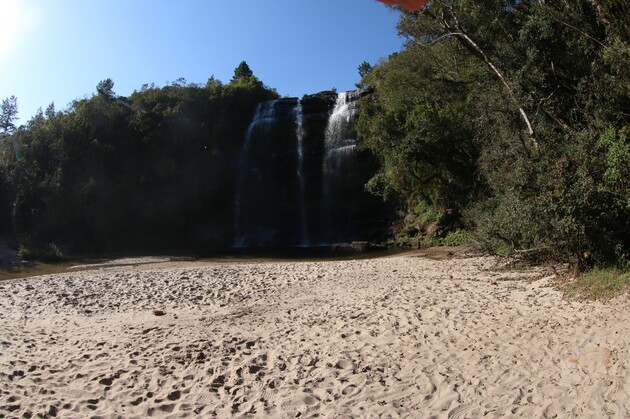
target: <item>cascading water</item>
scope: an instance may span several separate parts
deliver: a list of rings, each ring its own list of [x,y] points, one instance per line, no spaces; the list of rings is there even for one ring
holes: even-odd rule
[[[334,108],[329,118],[325,133],[324,144],[323,176],[322,183],[323,187],[322,196],[325,215],[324,219],[325,223],[324,228],[326,232],[326,241],[329,243],[336,238],[333,233],[333,219],[340,214],[336,214],[338,207],[337,203],[343,200],[340,191],[339,184],[344,175],[344,166],[351,162],[355,153],[356,143],[353,122],[358,112],[355,101],[350,101],[348,92],[338,93]]]
[[[295,110],[296,128],[297,162],[297,174],[299,185],[299,199],[300,221],[300,246],[306,247],[310,246],[310,243],[308,235],[308,230],[306,210],[306,193],[305,184],[304,161],[304,139],[306,132],[304,126],[304,117],[301,99],[298,99]]]
[[[240,248],[279,248],[320,246],[369,238],[378,217],[373,198],[366,194],[363,187],[374,170],[365,156],[356,151],[354,120],[358,112],[357,105],[361,92],[335,94],[325,92],[300,98],[285,98],[259,104],[243,138],[235,185],[233,246]]]
[[[248,200],[249,196],[245,191],[247,184],[253,176],[256,176],[257,168],[251,164],[251,151],[254,135],[260,131],[262,135],[266,135],[274,121],[275,107],[278,100],[273,100],[258,104],[253,118],[247,129],[239,161],[238,178],[235,196],[234,210],[235,212],[235,233],[234,247],[244,247],[248,239],[247,234],[249,231],[249,218],[247,212],[243,208],[251,203]]]

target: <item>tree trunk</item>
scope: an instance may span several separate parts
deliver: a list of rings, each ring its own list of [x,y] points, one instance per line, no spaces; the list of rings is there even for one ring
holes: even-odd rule
[[[482,48],[468,36],[462,27],[453,10],[449,10],[456,25],[455,31],[450,25],[443,15],[438,17],[427,11],[422,12],[424,15],[437,21],[440,25],[448,34],[457,38],[463,43],[466,48],[471,50],[483,60],[497,76],[507,91],[510,99],[517,109],[521,118],[525,124],[531,141],[535,149],[540,148],[534,132],[533,125],[524,108],[518,100],[516,95],[507,80],[504,74],[492,61]]]

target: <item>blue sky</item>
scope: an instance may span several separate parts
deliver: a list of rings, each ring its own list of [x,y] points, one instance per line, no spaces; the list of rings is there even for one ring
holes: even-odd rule
[[[188,82],[203,83],[212,75],[227,83],[240,61],[246,60],[256,75],[268,86],[276,88],[281,95],[298,96],[336,87],[339,91],[352,89],[359,78],[357,68],[362,61],[373,63],[401,49],[402,42],[395,29],[398,13],[373,0],[106,0],[0,0],[0,100],[13,95],[18,96],[20,124],[26,123],[39,107],[45,108],[53,100],[58,110],[64,109],[72,100],[92,95],[98,81],[112,77],[117,95],[128,95],[148,82],[161,86],[183,76]]]

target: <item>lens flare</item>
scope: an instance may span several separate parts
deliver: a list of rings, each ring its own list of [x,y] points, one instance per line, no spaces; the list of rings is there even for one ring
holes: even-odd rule
[[[18,162],[22,160],[22,156],[16,139],[13,139],[12,142],[12,146],[14,153],[15,157]]]

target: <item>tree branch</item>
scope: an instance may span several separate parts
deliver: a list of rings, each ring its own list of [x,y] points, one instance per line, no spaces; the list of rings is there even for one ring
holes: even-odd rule
[[[456,30],[453,29],[446,19],[443,12],[439,18],[432,14],[426,13],[422,14],[436,20],[450,36],[454,36],[464,41],[465,45],[472,49],[486,63],[499,79],[507,91],[510,99],[517,108],[521,117],[525,124],[531,141],[535,149],[539,149],[539,145],[536,139],[533,126],[525,110],[518,100],[512,88],[507,81],[503,72],[494,64],[490,58],[480,46],[469,37],[462,27],[453,9],[450,9],[451,15],[455,22]]]
[[[513,90],[507,81],[503,73],[490,59],[483,49],[470,38],[463,30],[459,21],[453,11],[453,17],[460,32],[458,36],[466,41],[481,56],[484,61],[494,72],[500,80],[506,89],[512,101],[517,107],[520,114],[527,127],[530,138],[535,148],[538,150],[539,146],[534,134],[533,126],[527,114],[522,106],[519,102]]]

